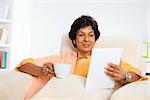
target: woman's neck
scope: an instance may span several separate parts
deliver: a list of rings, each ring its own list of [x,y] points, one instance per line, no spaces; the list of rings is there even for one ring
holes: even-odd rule
[[[87,52],[85,52],[77,51],[78,59],[86,58],[88,58],[86,57],[91,55],[91,51]]]

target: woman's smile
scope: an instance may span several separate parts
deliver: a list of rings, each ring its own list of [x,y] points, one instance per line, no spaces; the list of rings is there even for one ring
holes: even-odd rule
[[[95,43],[95,36],[93,28],[90,26],[85,27],[80,29],[79,30],[76,37],[76,45],[78,49],[78,51],[88,53],[86,52],[91,52],[92,49]]]
[[[85,48],[88,48],[92,45],[90,44],[83,44],[81,45]]]

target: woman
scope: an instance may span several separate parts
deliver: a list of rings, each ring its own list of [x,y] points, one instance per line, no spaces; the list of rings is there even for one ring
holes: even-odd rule
[[[29,74],[33,76],[33,81],[31,86],[25,98],[28,99],[29,99],[43,87],[51,78],[55,76],[55,74],[53,68],[53,63],[68,63],[72,64],[72,73],[86,77],[87,76],[90,59],[92,49],[97,39],[99,38],[100,34],[97,23],[91,16],[85,16],[83,15],[75,20],[71,27],[71,29],[69,33],[69,36],[72,41],[73,46],[77,49],[74,51],[68,51],[58,55],[45,57],[36,59],[29,58],[22,61],[16,69],[19,71]],[[121,60],[120,65],[117,65],[109,62],[105,69],[105,73],[110,76],[115,80],[123,84],[126,84],[135,81],[139,80],[141,78],[140,71],[137,69],[128,64]]]

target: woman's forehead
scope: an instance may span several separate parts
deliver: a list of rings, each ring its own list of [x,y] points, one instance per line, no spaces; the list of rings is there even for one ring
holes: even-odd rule
[[[93,31],[93,30],[92,26],[87,26],[83,28],[81,28],[77,31],[79,32],[86,32]]]

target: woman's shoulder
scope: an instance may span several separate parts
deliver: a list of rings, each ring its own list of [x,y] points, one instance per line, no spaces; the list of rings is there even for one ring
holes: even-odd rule
[[[71,55],[77,55],[77,52],[75,51],[70,50],[66,50],[64,51],[60,54]]]

